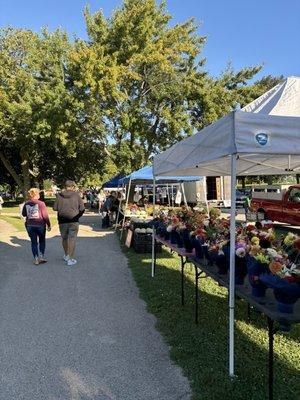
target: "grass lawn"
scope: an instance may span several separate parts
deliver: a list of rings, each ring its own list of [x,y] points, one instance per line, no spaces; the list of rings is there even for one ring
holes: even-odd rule
[[[232,380],[228,377],[228,315],[227,290],[219,286],[210,278],[200,279],[199,325],[194,324],[194,270],[187,264],[185,268],[185,293],[186,305],[181,307],[181,287],[180,262],[179,258],[165,250],[158,256],[156,274],[155,278],[150,278],[151,260],[151,254],[138,254],[123,245],[123,249],[128,259],[128,263],[140,291],[141,296],[147,304],[148,311],[157,317],[157,328],[162,334],[170,347],[171,358],[180,366],[190,382],[193,392],[193,400],[264,400],[268,398],[268,342],[266,318],[253,310],[251,323],[247,323],[247,304],[241,300],[237,300],[236,313],[236,379]],[[288,334],[279,333],[275,334],[274,353],[274,400],[295,400],[300,398],[300,325],[296,325]]]
[[[15,201],[11,201],[9,202],[5,202],[2,209],[1,213],[4,214],[18,214],[19,216],[20,212],[19,205],[14,202]],[[56,214],[56,213],[52,208],[53,204],[53,200],[46,200],[46,204],[49,216],[55,216]]]
[[[10,216],[11,215],[0,215],[0,219],[1,219],[9,223],[10,224],[20,232],[25,231],[24,220],[23,220],[19,217],[14,215]],[[53,226],[57,223],[57,219],[56,218],[53,213],[53,215],[50,215],[50,221],[52,226]]]

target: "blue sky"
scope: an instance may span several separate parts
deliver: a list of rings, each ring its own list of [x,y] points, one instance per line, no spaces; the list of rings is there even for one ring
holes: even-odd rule
[[[218,75],[230,61],[234,68],[238,69],[246,66],[264,63],[264,70],[257,77],[268,74],[289,76],[294,75],[300,76],[300,58],[299,54],[300,46],[299,42],[300,34],[300,0],[253,0],[249,2],[238,0],[167,0],[167,9],[173,16],[175,22],[182,22],[190,17],[194,17],[199,25],[199,34],[208,36],[203,54],[207,59],[206,67],[212,75]],[[121,4],[121,0],[0,0],[0,26],[26,27],[37,31],[43,26],[48,26],[50,30],[61,27],[67,30],[70,34],[75,33],[78,37],[86,38],[85,26],[82,11],[85,4],[89,3],[92,11],[102,8],[107,17],[115,7]]]

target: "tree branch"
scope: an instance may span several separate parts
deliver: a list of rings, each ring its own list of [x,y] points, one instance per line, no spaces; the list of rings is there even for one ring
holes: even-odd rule
[[[7,170],[13,178],[17,184],[18,186],[22,187],[22,182],[20,178],[14,169],[10,162],[3,153],[4,152],[0,151],[0,159]]]

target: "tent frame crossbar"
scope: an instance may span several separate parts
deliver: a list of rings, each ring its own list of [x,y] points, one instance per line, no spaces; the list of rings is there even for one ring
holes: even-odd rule
[[[264,162],[260,162],[252,160],[246,159],[248,158],[241,157],[241,160],[248,162],[251,164],[254,164],[255,166],[259,166],[257,165],[273,168],[277,170],[279,170],[286,173],[291,172],[290,169],[290,164],[289,162],[289,167],[284,169],[281,167]],[[241,174],[245,173],[245,171],[249,169],[249,167],[244,170],[239,172],[239,174]]]

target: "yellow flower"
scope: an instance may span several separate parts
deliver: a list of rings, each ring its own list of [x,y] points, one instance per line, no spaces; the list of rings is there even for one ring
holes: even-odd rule
[[[259,238],[257,237],[253,237],[251,240],[251,244],[255,246],[258,246],[259,244]]]

